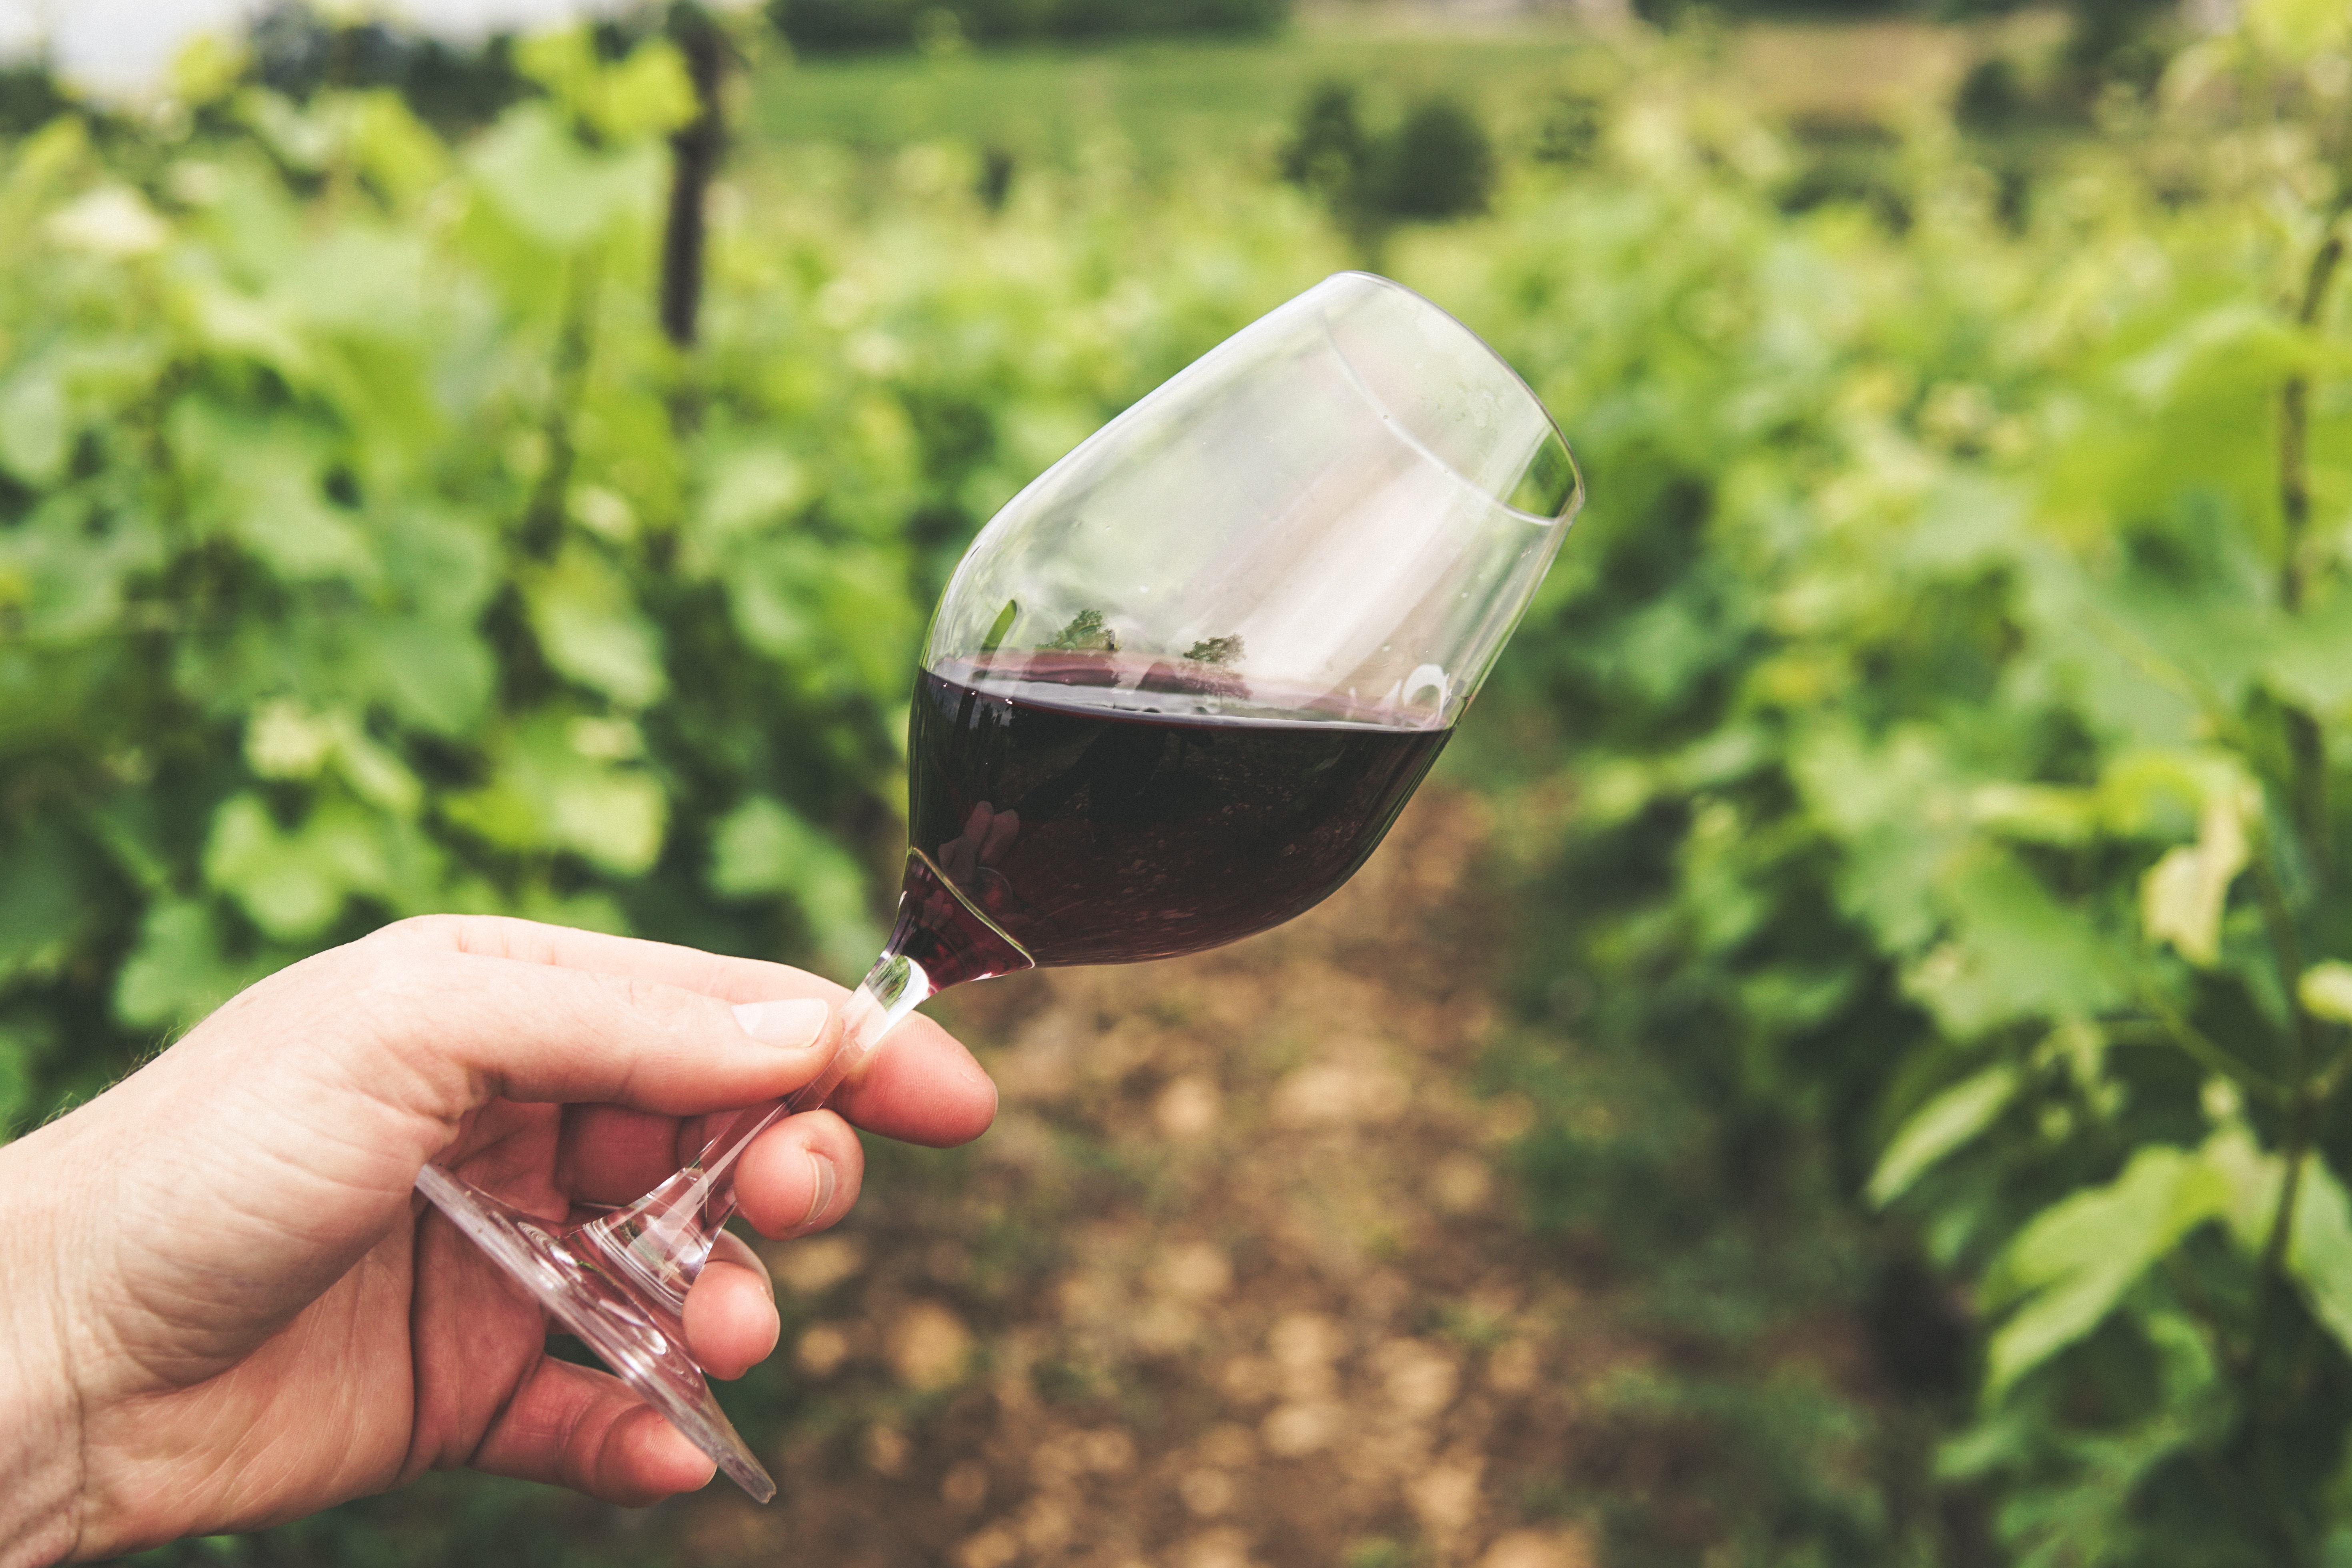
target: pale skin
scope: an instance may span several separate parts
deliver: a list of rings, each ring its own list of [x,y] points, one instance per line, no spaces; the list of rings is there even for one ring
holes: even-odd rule
[[[842,988],[785,966],[484,916],[406,921],[260,981],[105,1095],[0,1150],[0,1568],[107,1557],[181,1536],[253,1529],[460,1465],[562,1485],[618,1504],[643,1505],[709,1481],[712,1463],[610,1376],[547,1356],[542,1312],[411,1189],[418,1169],[432,1160],[517,1205],[551,1218],[635,1197],[700,1148],[709,1114],[779,1098],[816,1075],[838,1037]],[[824,1109],[788,1118],[762,1135],[737,1167],[741,1216],[767,1237],[805,1236],[833,1224],[855,1203],[863,1166],[856,1128],[939,1146],[975,1137],[993,1117],[995,1089],[961,1044],[916,1016],[899,1025]],[[750,1247],[729,1237],[688,1298],[687,1330],[696,1357],[717,1376],[739,1376],[774,1349],[780,1324],[766,1271]]]

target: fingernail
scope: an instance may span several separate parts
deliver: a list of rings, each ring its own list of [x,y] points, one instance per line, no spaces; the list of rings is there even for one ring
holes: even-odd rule
[[[813,1225],[827,1212],[837,1188],[837,1179],[835,1164],[830,1159],[811,1150],[807,1156],[812,1163],[814,1175],[814,1194],[810,1206],[801,1224],[802,1229]]]
[[[822,1033],[830,1013],[825,1004],[816,999],[782,999],[739,1005],[734,1009],[740,1026],[749,1036],[767,1045],[801,1049],[813,1044]]]

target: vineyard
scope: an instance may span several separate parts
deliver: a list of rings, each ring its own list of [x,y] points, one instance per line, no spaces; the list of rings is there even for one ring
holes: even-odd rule
[[[877,1153],[871,1200],[840,1238],[779,1250],[787,1349],[729,1399],[779,1464],[809,1535],[708,1497],[632,1516],[465,1476],[253,1538],[163,1548],[152,1562],[1117,1563],[2231,1565],[2352,1563],[2352,21],[2333,0],[2245,0],[2234,31],[2175,41],[2158,68],[2067,96],[2060,62],[1831,113],[1745,89],[1704,26],[1548,43],[1491,99],[1433,65],[1423,98],[1297,79],[1276,133],[1154,141],[1076,111],[1013,149],[950,126],[898,142],[824,120],[826,65],[765,59],[740,74],[690,334],[664,329],[661,252],[670,183],[698,97],[678,47],[558,33],[517,47],[520,96],[477,126],[439,122],[390,89],[271,90],[224,49],[186,56],[169,100],[135,117],[64,108],[0,142],[0,1119],[17,1131],[105,1085],[256,975],[414,911],[492,910],[862,973],[903,845],[903,709],[928,609],[971,533],[1034,473],[1223,336],[1337,268],[1373,265],[1460,314],[1528,375],[1576,445],[1591,498],[1529,616],[1396,846],[1326,916],[1189,968],[1019,981],[945,1008],[1007,1080],[1007,1125],[969,1156]],[[1355,1479],[1302,1410],[1347,1410],[1360,1385],[1420,1436]],[[1346,1170],[1320,1200],[1259,1139]],[[1160,1292],[1123,1307],[1087,1239]],[[1282,1513],[1281,1475],[1339,1513]]]

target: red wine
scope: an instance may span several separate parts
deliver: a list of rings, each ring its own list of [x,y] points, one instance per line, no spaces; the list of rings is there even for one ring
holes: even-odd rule
[[[921,678],[909,726],[913,851],[892,948],[921,963],[937,986],[1029,966],[1136,962],[1213,947],[1286,921],[1326,898],[1370,856],[1449,737],[1450,730],[1376,722],[1373,711],[1315,699],[1284,706],[1212,666],[1081,653],[1019,656]]]

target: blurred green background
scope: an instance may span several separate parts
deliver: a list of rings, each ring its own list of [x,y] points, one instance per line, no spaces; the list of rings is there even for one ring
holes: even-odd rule
[[[36,66],[0,74],[0,1119],[17,1131],[95,1092],[255,975],[407,912],[495,910],[862,973],[902,847],[903,708],[927,609],[976,526],[1059,453],[1227,333],[1338,268],[1373,266],[1454,310],[1519,366],[1570,431],[1592,497],[1540,597],[1428,792],[1355,887],[1290,930],[1183,964],[1010,979],[940,1003],[1006,1083],[1004,1122],[971,1152],[875,1152],[868,1199],[838,1237],[770,1251],[786,1292],[784,1350],[728,1399],[786,1486],[772,1511],[711,1494],[635,1514],[467,1475],[257,1535],[161,1548],[151,1563],[1291,1565],[2352,1564],[2352,359],[2343,257],[2352,191],[2352,16],[2337,0],[1829,16],[1663,5],[1548,13],[792,1],[768,16],[671,8],[468,49],[286,9],[184,57],[167,90],[134,108],[84,103]]]

